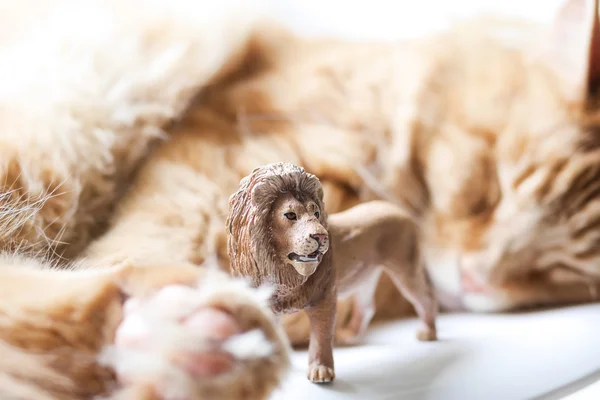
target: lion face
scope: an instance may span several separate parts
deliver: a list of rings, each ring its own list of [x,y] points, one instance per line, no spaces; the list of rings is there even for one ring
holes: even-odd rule
[[[299,274],[306,277],[312,275],[316,270],[324,255],[329,250],[329,236],[327,231],[321,223],[321,211],[316,203],[311,200],[302,202],[289,193],[285,193],[278,197],[273,205],[270,216],[270,222],[272,238],[275,253],[283,264],[291,264]]]
[[[278,162],[258,167],[240,181],[238,189],[229,198],[230,211],[226,224],[228,232],[228,253],[232,275],[250,277],[255,286],[265,283],[274,284],[278,287],[295,288],[305,283],[308,277],[315,272],[329,248],[329,239],[327,229],[327,216],[323,204],[323,190],[319,180],[315,175],[308,173],[302,167],[289,163]]]

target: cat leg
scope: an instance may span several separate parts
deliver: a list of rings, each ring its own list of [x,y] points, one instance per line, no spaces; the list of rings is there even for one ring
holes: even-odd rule
[[[8,257],[0,257],[0,343],[2,356],[0,360],[0,398],[25,399],[79,400],[109,394],[115,384],[115,377],[111,369],[97,363],[97,355],[104,345],[111,342],[122,314],[122,293],[112,277],[104,271],[84,271],[80,272],[53,270],[46,265],[31,259]],[[38,392],[44,395],[33,394]]]
[[[187,265],[167,265],[151,267],[124,267],[82,271],[51,270],[33,261],[2,260],[4,264],[0,271],[0,346],[5,357],[0,362],[0,398],[19,398],[16,394],[43,392],[48,399],[76,400],[119,393],[131,399],[171,399],[182,393],[188,394],[188,399],[218,398],[229,399],[264,399],[281,380],[289,364],[287,342],[273,321],[265,301],[267,296],[224,274]]]

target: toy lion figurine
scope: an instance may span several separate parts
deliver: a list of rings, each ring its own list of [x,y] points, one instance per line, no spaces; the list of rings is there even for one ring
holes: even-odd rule
[[[381,272],[386,271],[399,289],[414,306],[425,327],[416,336],[421,340],[436,340],[437,303],[430,283],[423,267],[417,243],[418,230],[413,222],[401,209],[387,202],[373,201],[327,217],[323,201],[323,191],[319,179],[298,166],[288,163],[273,163],[256,168],[250,175],[242,179],[238,189],[229,199],[230,212],[227,220],[228,246],[232,275],[250,277],[253,285],[271,284],[275,289],[270,301],[273,312],[278,315],[305,310],[310,321],[309,365],[308,379],[314,382],[329,382],[334,380],[333,339],[337,296],[356,294],[361,311],[353,322],[363,334],[373,314],[373,294]]]

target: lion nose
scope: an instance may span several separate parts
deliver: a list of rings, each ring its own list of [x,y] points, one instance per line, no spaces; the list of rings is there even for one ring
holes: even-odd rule
[[[311,234],[310,237],[314,239],[320,244],[321,244],[328,240],[328,235],[326,234]]]

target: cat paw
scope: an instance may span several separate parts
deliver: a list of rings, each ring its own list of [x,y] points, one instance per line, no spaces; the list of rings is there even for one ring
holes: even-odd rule
[[[149,294],[129,297],[123,305],[123,319],[116,331],[114,343],[103,354],[104,361],[114,369],[119,382],[123,387],[145,385],[150,386],[156,398],[163,400],[187,400],[205,398],[242,399],[263,399],[278,385],[289,365],[287,342],[275,324],[259,291],[250,288],[243,282],[217,272],[209,274],[204,273],[197,285],[169,284]]]
[[[325,383],[332,382],[335,378],[335,373],[333,368],[322,365],[317,364],[313,364],[309,366],[307,377],[311,382],[316,383]]]
[[[191,289],[184,286],[172,285],[159,290],[153,298],[144,303],[139,298],[131,298],[124,303],[124,318],[116,332],[115,347],[124,351],[149,351],[150,345],[158,338],[152,338],[153,330],[160,330],[164,333],[172,329],[171,335],[182,342],[178,344],[166,342],[163,346],[173,348],[165,356],[164,361],[183,371],[193,378],[207,378],[230,372],[235,366],[236,358],[224,348],[227,341],[243,333],[240,325],[231,314],[224,310],[214,307],[199,305],[197,309],[193,309],[174,318],[157,314],[176,305],[185,307],[186,297],[192,297]],[[131,371],[124,369],[118,377],[123,382],[135,380],[135,376],[129,376]],[[162,326],[154,327],[158,322]]]

